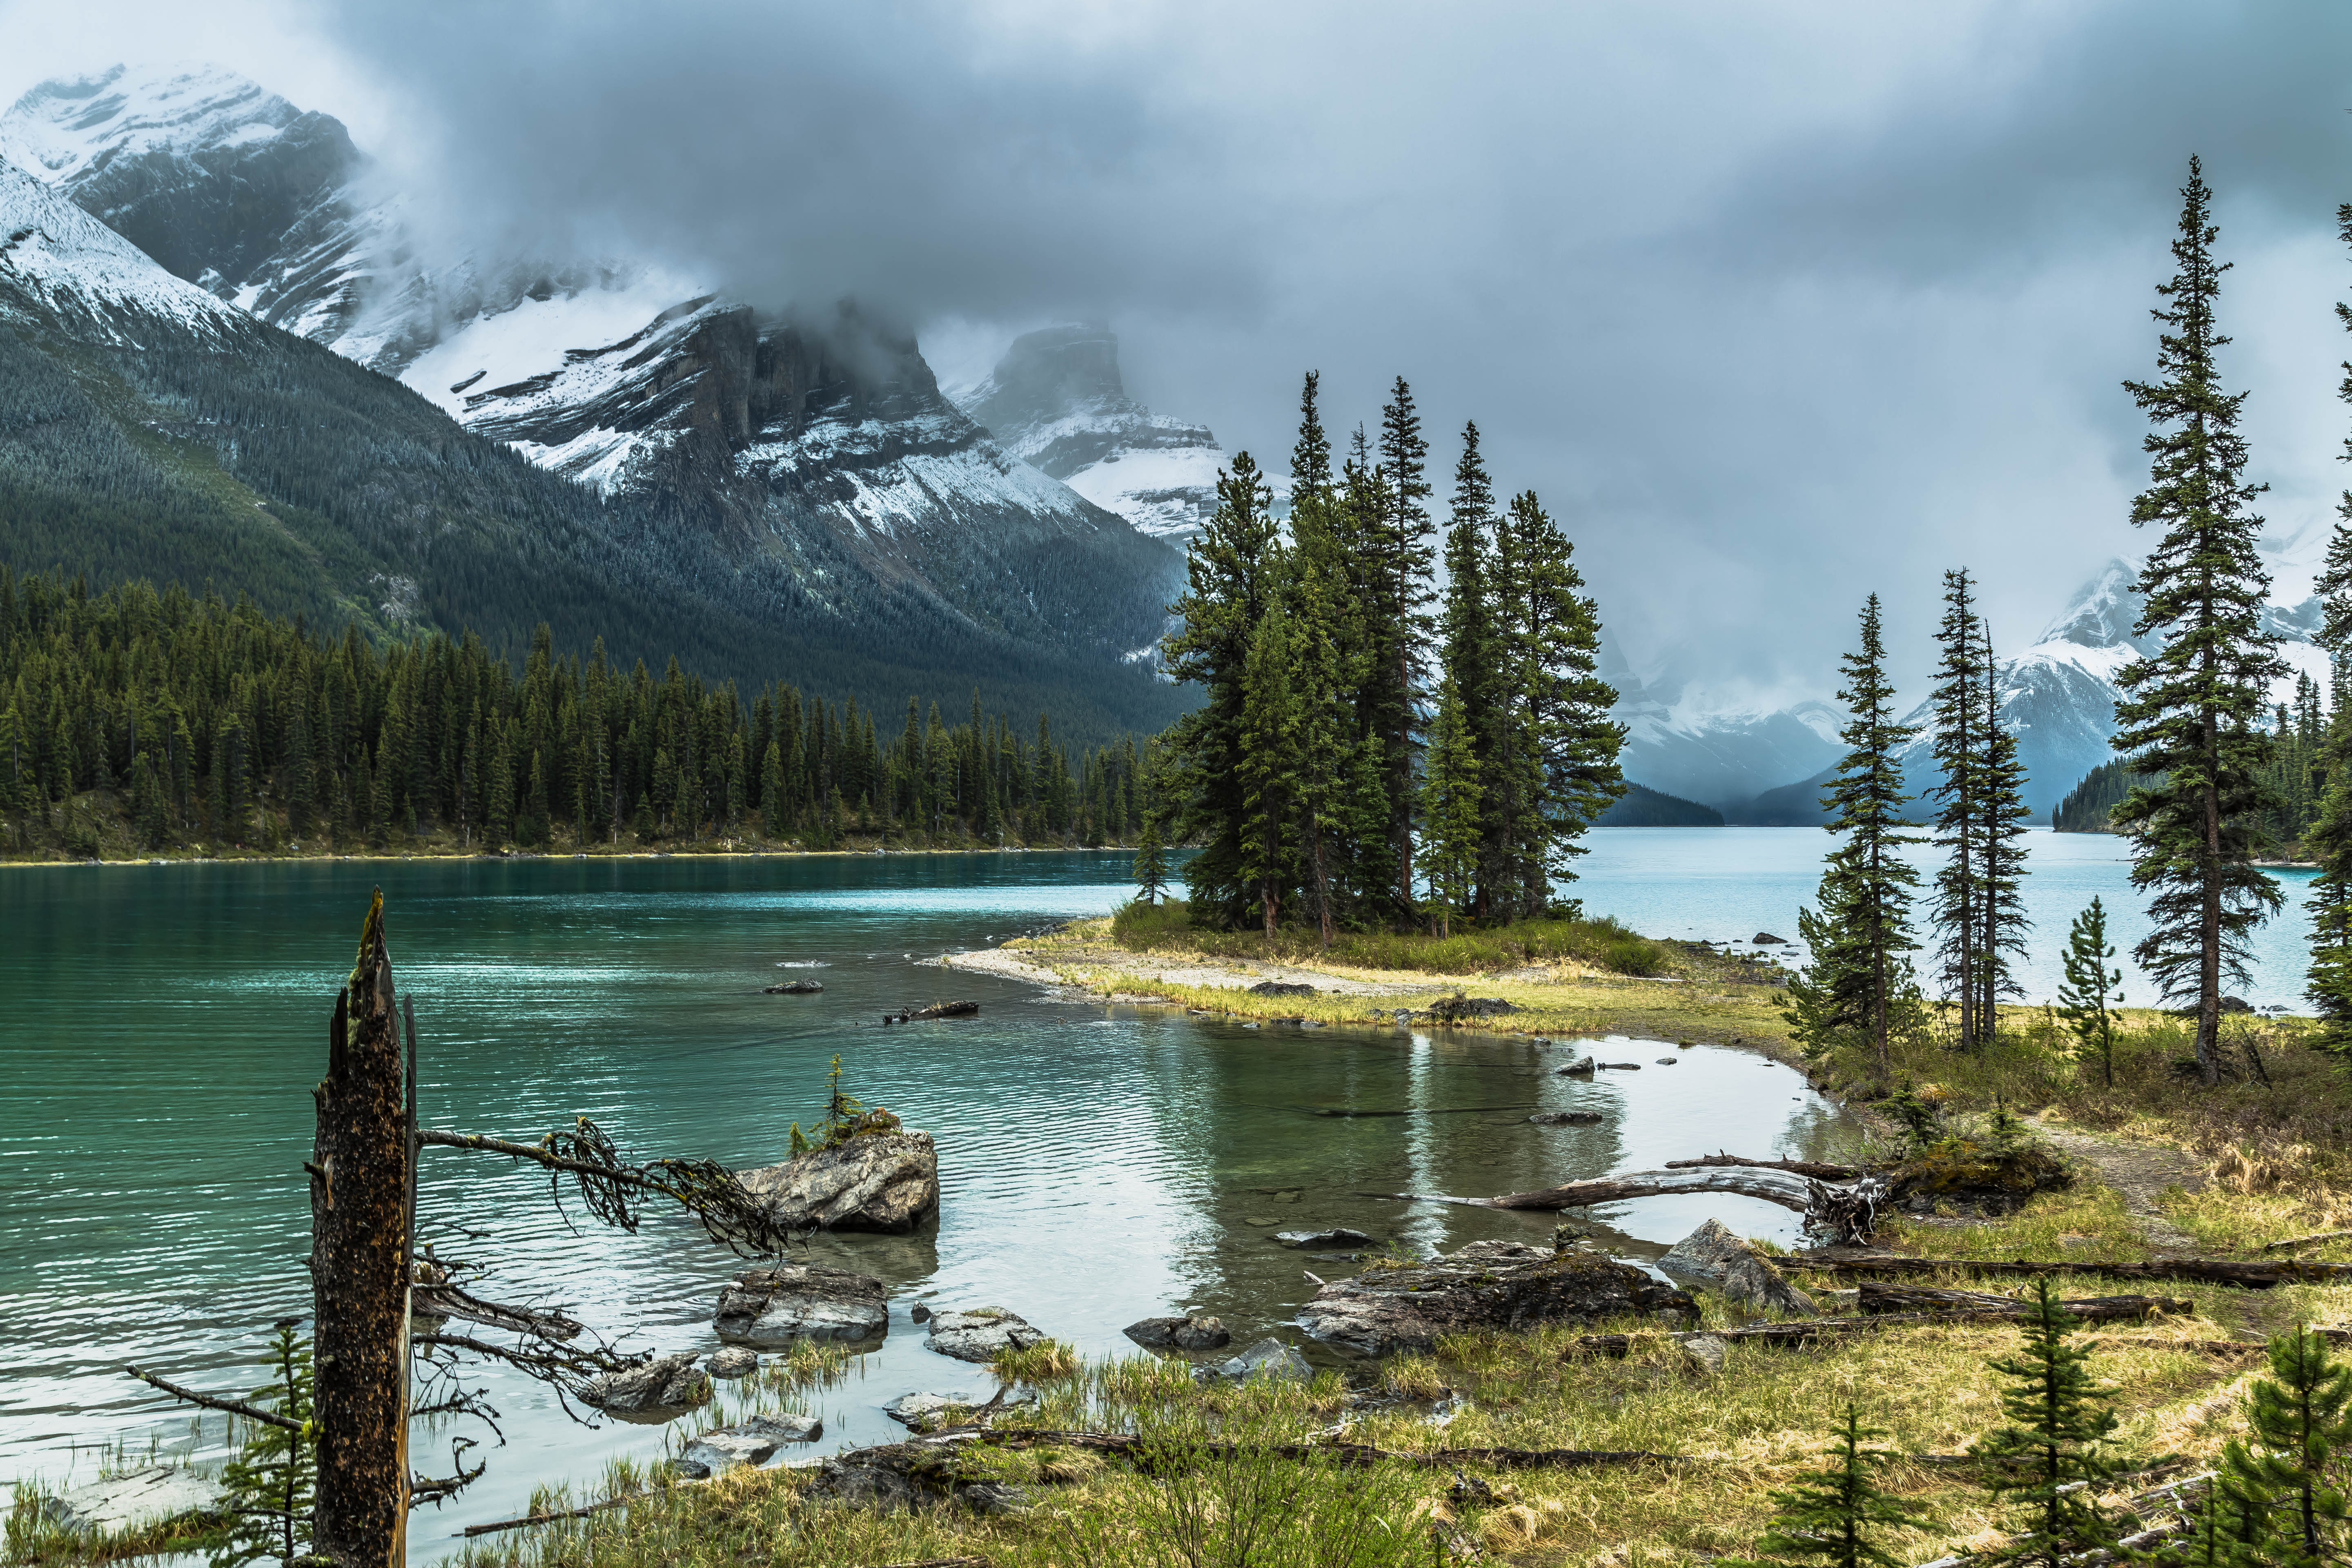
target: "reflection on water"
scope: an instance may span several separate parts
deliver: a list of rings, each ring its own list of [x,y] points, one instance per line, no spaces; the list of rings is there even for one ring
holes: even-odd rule
[[[0,870],[0,1475],[68,1476],[71,1443],[188,1443],[189,1417],[119,1373],[131,1361],[205,1387],[244,1387],[268,1321],[308,1306],[305,1158],[329,1011],[372,885],[383,883],[398,977],[418,1006],[424,1121],[525,1139],[587,1114],[628,1149],[765,1164],[784,1157],[791,1123],[821,1114],[827,1062],[838,1052],[850,1092],[936,1134],[945,1189],[941,1221],[916,1237],[826,1237],[813,1255],[881,1276],[892,1290],[892,1333],[839,1384],[810,1396],[832,1447],[889,1436],[878,1405],[908,1390],[983,1391],[985,1372],[929,1352],[911,1307],[1003,1305],[1094,1356],[1131,1351],[1118,1329],[1148,1314],[1207,1310],[1244,1337],[1286,1321],[1310,1291],[1307,1258],[1271,1241],[1275,1230],[1348,1226],[1424,1253],[1482,1236],[1545,1237],[1553,1216],[1398,1203],[1364,1194],[1517,1191],[1715,1150],[1835,1157],[1850,1127],[1789,1070],[1739,1051],[1620,1042],[1602,1050],[1643,1070],[1568,1079],[1556,1070],[1579,1051],[1507,1037],[1274,1028],[1050,1001],[1022,985],[912,962],[1113,904],[1127,892],[1123,855],[80,868]],[[505,1161],[433,1149],[421,1175],[421,1232],[443,1257],[487,1268],[483,1294],[558,1301],[631,1344],[708,1351],[717,1286],[740,1266],[688,1223],[656,1216],[635,1237],[602,1230]],[[436,1556],[460,1524],[517,1513],[532,1485],[661,1451],[661,1429],[572,1426],[540,1389],[493,1367],[476,1377],[508,1418],[488,1481],[417,1525],[416,1554]],[[1650,1256],[1712,1214],[1747,1233],[1791,1237],[1794,1215],[1748,1199],[1655,1199],[1601,1212],[1626,1256]],[[882,1029],[881,1010],[958,994],[982,1003],[978,1019]],[[824,967],[821,995],[762,995],[779,965]],[[1536,1110],[1598,1109],[1593,1127],[1531,1127]]]

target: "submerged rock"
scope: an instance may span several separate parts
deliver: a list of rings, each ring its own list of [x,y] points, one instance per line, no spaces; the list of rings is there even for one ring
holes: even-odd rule
[[[1424,1264],[1376,1268],[1322,1287],[1300,1311],[1297,1321],[1315,1338],[1372,1356],[1433,1346],[1442,1334],[1480,1329],[1523,1330],[1551,1322],[1583,1322],[1627,1314],[1687,1318],[1696,1310],[1687,1295],[1628,1265],[1581,1250],[1549,1252],[1507,1241],[1481,1241]]]
[[[878,1279],[847,1270],[813,1264],[787,1264],[747,1269],[721,1291],[714,1315],[714,1326],[722,1342],[759,1349],[783,1349],[801,1340],[856,1342],[878,1339],[887,1334],[888,1321],[885,1287]]]
[[[1343,1226],[1319,1231],[1278,1231],[1272,1239],[1286,1247],[1301,1250],[1327,1250],[1360,1248],[1374,1246],[1375,1238],[1365,1233]]]
[[[1589,1056],[1557,1069],[1557,1076],[1591,1077],[1596,1069],[1597,1063]]]
[[[738,1467],[764,1465],[782,1444],[814,1442],[824,1435],[822,1419],[798,1413],[773,1416],[758,1415],[738,1425],[701,1434],[689,1444],[675,1465],[677,1469],[693,1479],[707,1479]]]
[[[822,993],[824,988],[822,983],[809,979],[800,979],[765,986],[764,993],[771,994],[806,994]]]
[[[1305,1382],[1312,1379],[1313,1368],[1297,1350],[1270,1336],[1256,1342],[1216,1369],[1221,1376],[1236,1379],[1262,1376]]]
[[[1787,939],[1768,932],[1759,931],[1750,940],[1750,945],[1787,945]]]
[[[1549,1111],[1532,1114],[1526,1120],[1530,1123],[1541,1126],[1582,1126],[1600,1124],[1604,1119],[1601,1113],[1591,1111]]]
[[[76,1487],[43,1503],[43,1521],[58,1530],[111,1535],[152,1526],[186,1516],[213,1513],[226,1504],[227,1491],[219,1482],[177,1468],[154,1464]]]
[[[784,1228],[810,1228],[907,1234],[938,1209],[940,1201],[937,1152],[929,1133],[898,1131],[859,1133],[835,1148],[815,1151],[782,1163],[736,1173],[743,1187],[765,1206],[773,1223]]]
[[[1230,1343],[1231,1335],[1220,1320],[1213,1316],[1151,1317],[1128,1326],[1123,1331],[1132,1342],[1146,1348],[1198,1351],[1221,1348]]]
[[[1019,1316],[1001,1309],[986,1308],[970,1311],[936,1311],[929,1321],[929,1349],[966,1362],[987,1363],[1007,1349],[1025,1349],[1044,1342],[1045,1336]]]
[[[1711,1217],[1659,1260],[1658,1268],[1678,1279],[1711,1286],[1722,1291],[1727,1300],[1763,1310],[1808,1316],[1818,1315],[1818,1307],[1807,1294],[1788,1283],[1765,1254]]]
[[[709,1403],[715,1393],[709,1376],[695,1368],[698,1353],[681,1353],[658,1357],[640,1366],[597,1375],[580,1394],[583,1403],[618,1418],[635,1422],[656,1423],[669,1421]]]

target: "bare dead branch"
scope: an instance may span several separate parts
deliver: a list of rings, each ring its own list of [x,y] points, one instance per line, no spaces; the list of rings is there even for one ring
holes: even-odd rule
[[[237,1399],[204,1394],[183,1386],[131,1365],[122,1368],[126,1373],[184,1402],[299,1433],[303,1424]]]

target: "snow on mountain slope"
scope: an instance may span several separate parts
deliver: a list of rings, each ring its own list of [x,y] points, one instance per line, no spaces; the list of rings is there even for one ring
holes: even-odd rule
[[[1180,542],[1196,536],[1216,506],[1215,480],[1231,461],[1207,428],[1153,413],[1126,395],[1118,367],[1117,336],[1100,325],[1071,324],[1047,328],[1018,337],[988,377],[956,399],[961,408],[993,434],[1005,449],[1150,535]]]
[[[158,325],[224,340],[247,330],[247,318],[202,289],[173,277],[128,241],[13,163],[0,163],[0,317],[110,343],[136,345]]]
[[[1628,729],[1621,763],[1628,777],[1654,789],[1719,807],[1735,822],[1752,799],[1776,784],[1813,773],[1836,756],[1839,714],[1826,703],[1810,700],[1784,708],[1724,703],[1667,668],[1638,672],[1627,664],[1613,640],[1604,637],[1601,674],[1621,692],[1612,716]]]

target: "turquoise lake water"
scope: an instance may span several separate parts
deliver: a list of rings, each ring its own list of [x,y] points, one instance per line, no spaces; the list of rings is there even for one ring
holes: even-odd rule
[[[1120,1326],[1162,1311],[1215,1311],[1244,1340],[1282,1327],[1313,1288],[1269,1226],[1350,1226],[1424,1251],[1484,1236],[1548,1237],[1551,1217],[1382,1202],[1360,1192],[1522,1190],[1717,1148],[1832,1157],[1852,1145],[1849,1121],[1789,1070],[1733,1048],[1683,1051],[1676,1068],[1580,1082],[1554,1076],[1565,1051],[1502,1037],[1276,1029],[1057,1001],[1013,982],[922,966],[921,960],[1111,907],[1127,893],[1125,855],[1035,854],[793,859],[340,863],[0,868],[0,1479],[89,1477],[107,1445],[207,1455],[219,1434],[119,1373],[131,1361],[207,1388],[240,1388],[267,1323],[308,1304],[305,1158],[327,1017],[372,886],[383,885],[399,984],[417,1003],[425,1122],[526,1139],[588,1114],[633,1151],[767,1164],[785,1155],[789,1124],[820,1113],[826,1063],[839,1052],[850,1090],[938,1137],[944,1194],[941,1219],[914,1237],[827,1237],[814,1256],[880,1275],[892,1290],[892,1333],[853,1379],[815,1399],[830,1447],[888,1436],[879,1404],[905,1391],[984,1391],[985,1373],[927,1351],[909,1308],[1003,1305],[1095,1356],[1129,1352]],[[482,1294],[559,1302],[629,1345],[708,1352],[716,1289],[740,1265],[685,1223],[655,1219],[634,1237],[567,1223],[541,1182],[481,1155],[425,1152],[419,1230],[444,1254],[487,1266]],[[1630,829],[1598,832],[1580,890],[1589,908],[1659,935],[1733,939],[1792,930],[1828,837],[1807,829]],[[479,1378],[508,1419],[487,1480],[414,1527],[414,1555],[438,1556],[459,1525],[517,1513],[534,1484],[590,1476],[611,1456],[656,1457],[687,1427],[574,1426],[539,1387],[491,1368]],[[2116,840],[2034,836],[2035,985],[2051,984],[2066,917],[2094,892],[2133,910]],[[1622,1257],[1649,1258],[1712,1213],[1747,1233],[1793,1236],[1793,1215],[1747,1199],[1697,1197],[1616,1205],[1597,1215]],[[2300,982],[2293,919],[2265,932],[2253,1001],[2290,1001]],[[954,994],[981,1002],[977,1020],[883,1030],[881,1010]],[[1531,1110],[1599,1109],[1598,1127],[1532,1128]],[[760,987],[795,972],[824,980],[820,997],[764,996]]]

